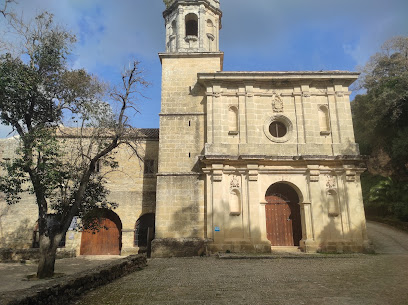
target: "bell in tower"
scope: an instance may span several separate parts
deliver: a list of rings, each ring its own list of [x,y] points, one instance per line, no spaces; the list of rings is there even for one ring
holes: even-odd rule
[[[221,28],[221,21],[222,13],[220,10],[220,5],[219,0],[174,0],[169,3],[167,8],[163,14],[165,20],[166,34],[166,53],[201,52],[219,52],[219,31]]]

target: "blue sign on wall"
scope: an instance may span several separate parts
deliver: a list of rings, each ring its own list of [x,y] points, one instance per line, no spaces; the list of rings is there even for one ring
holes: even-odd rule
[[[215,232],[219,232],[220,231],[220,227],[216,226],[215,228]]]

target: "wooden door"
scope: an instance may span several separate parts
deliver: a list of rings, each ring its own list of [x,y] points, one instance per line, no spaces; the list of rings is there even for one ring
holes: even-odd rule
[[[293,217],[295,216],[291,208],[290,204],[280,197],[275,195],[271,196],[267,196],[265,201],[269,202],[265,205],[267,237],[270,242],[272,246],[296,246],[296,241],[294,240],[293,223],[293,218],[297,219],[299,217]]]
[[[82,233],[80,253],[82,255],[120,255],[120,233],[117,225],[111,220],[103,217],[100,221],[100,226],[99,231],[83,231]]]

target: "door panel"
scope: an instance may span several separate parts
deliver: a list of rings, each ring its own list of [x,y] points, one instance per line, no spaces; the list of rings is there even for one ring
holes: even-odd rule
[[[116,224],[111,220],[103,217],[100,221],[100,226],[99,231],[83,231],[82,233],[80,253],[82,255],[120,255],[120,233],[118,228]]]
[[[265,201],[269,202],[265,205],[267,237],[272,246],[294,246],[298,245],[301,237],[298,231],[301,230],[300,225],[300,209],[298,208],[298,204],[291,204],[280,197],[275,195],[271,196],[267,196]]]

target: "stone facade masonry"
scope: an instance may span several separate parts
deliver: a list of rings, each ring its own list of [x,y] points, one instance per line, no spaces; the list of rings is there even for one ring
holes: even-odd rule
[[[156,196],[156,174],[144,174],[144,162],[136,157],[130,148],[123,147],[114,152],[115,159],[120,167],[114,171],[102,166],[100,174],[105,175],[109,192],[108,200],[119,204],[118,208],[112,211],[119,216],[121,223],[121,249],[123,254],[132,254],[138,252],[138,247],[134,246],[136,221],[143,215],[155,212]],[[8,207],[4,200],[0,201],[0,248],[26,249],[33,246],[33,235],[38,215],[38,210],[34,196],[23,192],[21,202]],[[142,158],[148,160],[154,160],[157,169],[158,151],[158,136],[140,140],[139,151]],[[81,244],[81,231],[69,230],[66,236],[65,248],[60,248],[60,252],[65,249],[69,251],[74,250],[78,256]],[[12,159],[18,146],[18,138],[0,140],[0,158],[3,160],[8,158]]]
[[[223,53],[219,51],[219,33],[222,15],[219,0],[174,0],[163,14],[166,28],[166,52],[158,54],[162,65],[162,86],[160,124],[160,136],[143,138],[141,149],[142,155],[156,162],[157,174],[144,174],[142,163],[125,148],[118,149],[116,156],[121,170],[108,175],[111,200],[118,202],[119,206],[114,212],[119,216],[122,228],[122,254],[138,252],[139,248],[134,246],[136,221],[143,215],[155,215],[155,238],[152,242],[152,257],[196,255],[221,251],[250,252],[269,252],[276,246],[283,246],[281,240],[288,238],[290,246],[309,252],[362,252],[369,246],[361,191],[360,175],[365,169],[364,161],[355,142],[350,106],[350,86],[358,77],[358,73],[343,71],[223,72]],[[36,206],[32,197],[25,197],[20,205],[7,207],[0,201],[0,248],[13,242],[15,247],[29,247],[32,229],[36,220]],[[81,241],[81,232],[68,232],[66,247],[78,251]],[[13,155],[16,140],[1,140],[0,158]]]

